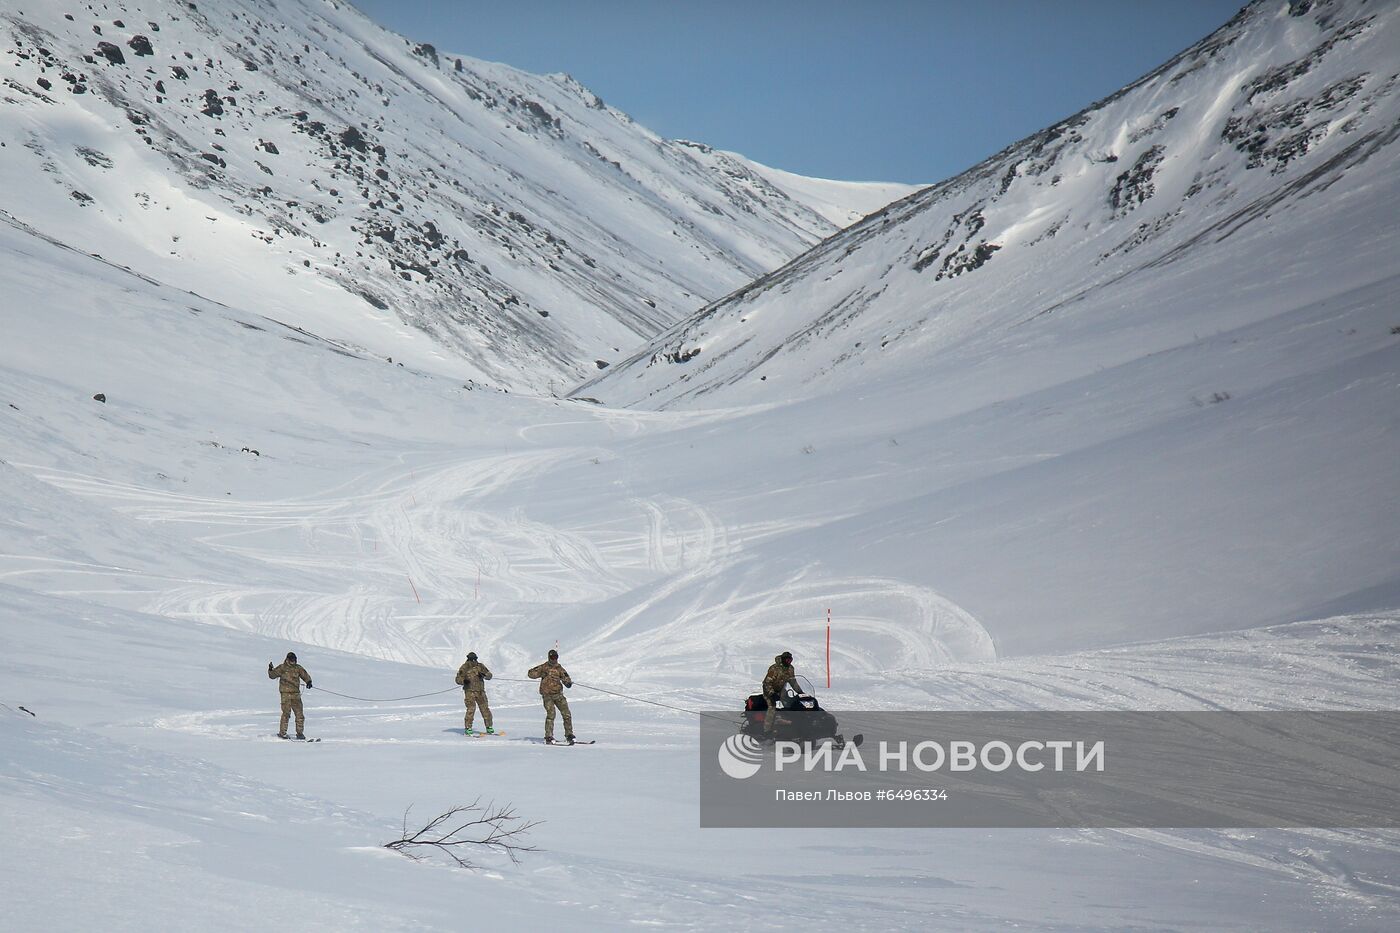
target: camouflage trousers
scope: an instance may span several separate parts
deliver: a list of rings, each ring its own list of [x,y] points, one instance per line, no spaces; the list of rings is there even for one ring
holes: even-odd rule
[[[485,692],[464,691],[465,715],[465,729],[470,731],[473,727],[476,710],[480,708],[484,726],[488,729],[493,728],[493,718]]]
[[[776,724],[776,713],[777,707],[780,697],[777,695],[765,696],[768,706],[764,716],[764,729],[765,733],[772,733]]]
[[[300,694],[283,693],[281,697],[281,713],[279,729],[279,733],[286,734],[289,720],[293,713],[295,716],[296,732],[301,735],[304,731],[304,724],[305,720],[302,699]]]
[[[566,737],[573,737],[573,732],[571,712],[566,698],[563,693],[542,695],[543,704],[545,709],[545,735],[547,739],[553,737],[556,710],[562,713],[564,729]]]

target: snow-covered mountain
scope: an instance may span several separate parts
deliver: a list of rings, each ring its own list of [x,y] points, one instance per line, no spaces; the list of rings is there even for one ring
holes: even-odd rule
[[[875,379],[979,368],[995,371],[1005,397],[1188,345],[1199,337],[1261,322],[1394,273],[1400,255],[1394,238],[1400,205],[1400,21],[1394,2],[1259,0],[1203,41],[1123,90],[954,177],[889,207],[783,267],[711,305],[577,391],[613,403],[695,406],[790,399],[870,384]]]
[[[0,219],[152,277],[372,352],[509,387],[543,390],[572,384],[713,298],[783,263],[855,217],[913,189],[909,187],[781,184],[740,156],[660,138],[564,75],[539,76],[438,50],[384,31],[345,3],[323,0],[186,2],[143,0],[71,5],[6,1],[0,8],[0,41],[5,69],[0,98]]]

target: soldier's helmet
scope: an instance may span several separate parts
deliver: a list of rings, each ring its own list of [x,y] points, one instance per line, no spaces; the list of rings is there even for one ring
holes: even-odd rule
[[[469,652],[465,658],[469,661],[477,661],[477,654],[474,652]]]
[[[793,659],[793,654],[789,651],[784,651],[780,656],[785,663],[791,663]]]
[[[558,651],[553,649],[549,649],[548,656],[549,660],[557,660],[559,656]]]
[[[288,662],[295,663],[297,662],[297,655],[293,652],[287,652],[286,659]]]

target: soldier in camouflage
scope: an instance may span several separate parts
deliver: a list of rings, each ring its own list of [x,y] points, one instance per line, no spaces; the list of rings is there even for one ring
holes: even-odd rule
[[[553,734],[556,711],[562,713],[566,740],[569,744],[573,744],[575,739],[573,732],[571,714],[567,700],[563,692],[564,688],[572,686],[572,682],[566,670],[558,662],[558,651],[551,649],[546,662],[531,668],[528,672],[528,678],[541,680],[539,689],[546,713],[545,722],[545,743],[554,744]]]
[[[776,721],[776,710],[785,688],[791,686],[794,692],[800,693],[801,690],[795,679],[795,671],[792,664],[793,656],[789,650],[775,657],[774,663],[769,667],[762,684],[762,691],[769,707],[764,717],[764,732],[772,734]]]
[[[305,719],[299,684],[304,681],[308,689],[312,688],[312,680],[307,670],[297,663],[297,655],[293,652],[288,652],[284,663],[275,667],[269,661],[268,668],[268,679],[279,680],[279,690],[281,702],[281,714],[278,737],[288,739],[287,730],[290,715],[295,714],[296,731],[296,739],[305,739],[304,730]]]
[[[484,681],[492,679],[492,674],[486,666],[478,661],[476,652],[468,652],[465,663],[458,669],[455,682],[463,687],[465,707],[465,735],[473,735],[473,726],[476,709],[479,705],[487,734],[494,734],[492,714],[488,703]]]

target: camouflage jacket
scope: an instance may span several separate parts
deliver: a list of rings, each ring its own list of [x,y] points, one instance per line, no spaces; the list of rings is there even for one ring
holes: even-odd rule
[[[792,665],[783,663],[779,655],[768,670],[763,680],[762,688],[765,698],[781,694],[785,685],[791,684],[795,692],[802,692],[795,679],[795,671]]]
[[[492,674],[486,666],[478,661],[466,661],[459,669],[456,676],[456,683],[463,686],[465,692],[485,693],[485,681],[492,679]]]
[[[566,670],[556,661],[547,661],[528,670],[528,678],[541,680],[539,691],[541,695],[550,695],[562,693],[565,686],[572,687],[572,682]]]
[[[268,670],[268,675],[270,679],[280,680],[279,687],[280,693],[286,695],[300,695],[300,682],[304,681],[309,687],[312,682],[310,675],[300,664],[292,662],[286,662]]]

